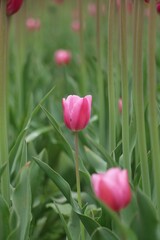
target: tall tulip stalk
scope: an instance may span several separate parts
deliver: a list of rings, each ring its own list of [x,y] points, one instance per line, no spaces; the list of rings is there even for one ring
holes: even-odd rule
[[[1,0],[0,5],[0,168],[1,168],[5,165],[5,169],[1,179],[1,190],[3,198],[5,199],[9,206],[10,198],[10,188],[9,184],[10,180],[9,171],[8,148],[8,139],[7,122],[8,114],[7,109],[8,111],[7,100],[7,67],[8,59],[7,61],[8,37],[8,21],[10,16],[15,13],[19,10],[23,2],[22,0],[11,0],[7,1],[5,0]]]
[[[9,172],[8,151],[8,143],[7,122],[7,52],[8,32],[8,19],[6,15],[6,2],[5,0],[1,0],[0,11],[0,167],[1,169],[4,164],[6,164],[6,166],[3,174],[1,180],[1,193],[3,197],[9,205],[10,198],[9,195],[10,190],[9,187]]]

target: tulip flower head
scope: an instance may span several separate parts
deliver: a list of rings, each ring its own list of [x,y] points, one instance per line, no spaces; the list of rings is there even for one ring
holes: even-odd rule
[[[70,51],[61,49],[59,50],[57,50],[54,55],[54,59],[57,65],[64,65],[69,64],[69,63],[71,60],[72,56]]]
[[[98,198],[110,208],[115,211],[118,212],[129,204],[131,200],[131,191],[130,189],[127,170],[122,170],[119,168],[112,168],[110,169],[104,173],[94,174],[92,175],[91,180],[94,192],[97,197]]]
[[[72,30],[75,32],[79,32],[81,25],[80,27],[80,22],[78,20],[74,20],[71,25]]]
[[[122,113],[122,101],[121,97],[118,101],[118,108],[120,113]]]
[[[97,9],[96,4],[91,2],[91,3],[88,4],[88,11],[89,15],[94,16],[96,16],[97,12]]]
[[[23,0],[7,0],[7,4],[6,9],[7,15],[9,16],[17,12],[20,8],[23,2]]]
[[[62,100],[63,112],[64,120],[66,127],[73,131],[79,131],[85,128],[87,125],[90,119],[91,112],[92,96],[90,95],[88,95],[82,98],[76,95],[70,95],[65,99],[64,97]]]
[[[160,1],[159,2],[158,1],[156,5],[157,13],[160,13]]]
[[[40,20],[39,19],[29,18],[26,20],[26,28],[27,26],[28,30],[33,31],[39,30],[41,25]]]

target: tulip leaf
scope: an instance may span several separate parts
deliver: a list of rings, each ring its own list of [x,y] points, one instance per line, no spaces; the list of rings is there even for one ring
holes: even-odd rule
[[[91,218],[83,214],[77,202],[73,199],[70,187],[68,183],[64,180],[62,176],[61,176],[47,165],[47,164],[43,162],[37,158],[33,157],[36,162],[40,167],[48,176],[56,185],[66,198],[67,200],[71,205],[75,213],[78,214],[79,217],[86,229],[90,235],[94,232],[97,227],[99,227],[99,224]]]
[[[138,233],[139,239],[152,240],[150,239],[158,240],[160,239],[160,235],[159,228],[160,230],[160,225],[157,218],[157,214],[155,209],[151,201],[150,200],[142,191],[138,190],[137,193],[138,212],[138,217],[139,218],[135,219],[136,223],[136,228]]]
[[[94,146],[96,149],[101,155],[104,160],[106,160],[106,162],[108,165],[108,167],[112,167],[117,165],[112,158],[106,151],[103,146],[97,143],[96,142],[96,141],[88,136],[87,137],[90,143],[88,144]]]
[[[94,170],[94,171],[98,173],[98,172],[102,172],[106,171],[107,165],[105,161],[99,156],[91,150],[89,148],[85,148],[86,152],[85,150],[87,157],[87,159],[89,163]]]
[[[69,229],[64,218],[63,213],[62,215],[61,211],[59,207],[61,207],[59,205],[55,203],[55,207],[58,212],[59,215],[64,227],[68,240],[73,240],[73,238],[71,236],[70,230]]]
[[[97,228],[91,237],[91,240],[98,240],[96,239],[105,240],[109,240],[107,239],[112,240],[119,240],[121,239],[112,232],[110,232],[112,231],[108,229],[103,227],[99,227],[101,228]]]
[[[0,169],[0,179],[6,167],[7,163],[8,162],[5,162]]]
[[[51,131],[52,130],[51,126],[46,126],[48,127],[43,127],[36,130],[32,132],[28,135],[26,136],[25,141],[28,143],[35,140],[36,138],[43,134]]]
[[[31,196],[30,183],[30,179],[29,175],[30,171],[29,163],[27,163],[21,170],[19,178],[19,180],[15,189],[13,189],[12,196],[12,203],[11,222],[11,233],[8,238],[7,240],[19,240],[17,239],[24,240],[28,240],[29,234],[29,228],[31,220]]]
[[[2,240],[6,240],[9,234],[9,210],[7,205],[5,201],[1,195],[0,196],[0,239]]]

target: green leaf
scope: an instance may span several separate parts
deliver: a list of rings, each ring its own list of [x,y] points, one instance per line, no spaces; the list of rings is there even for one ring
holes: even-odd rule
[[[91,218],[83,214],[78,204],[72,197],[71,190],[69,184],[56,172],[48,166],[48,165],[41,161],[37,158],[33,157],[36,162],[40,167],[48,176],[56,185],[60,190],[66,198],[67,200],[71,205],[76,214],[78,214],[78,215],[86,229],[90,235],[94,232],[97,227],[99,227],[99,224]]]
[[[104,160],[106,160],[106,162],[108,165],[108,167],[112,167],[117,165],[112,158],[106,151],[107,150],[103,148],[103,146],[95,142],[93,138],[92,140],[88,135],[87,137],[92,146],[94,146],[96,149],[101,155]]]
[[[15,189],[14,189],[11,197],[12,201],[12,205],[11,224],[11,229],[12,231],[7,240],[19,240],[17,239],[24,240],[28,240],[29,236],[29,230],[31,219],[31,196],[30,183],[30,179],[29,175],[30,171],[29,163],[27,163],[21,170],[18,183]]]
[[[5,201],[0,194],[0,239],[2,240],[6,240],[9,234],[10,229],[9,228],[9,210],[7,205]]]
[[[59,205],[55,203],[55,207],[58,212],[59,215],[63,224],[66,234],[68,238],[68,240],[73,240],[73,237],[72,239],[70,231],[63,216],[62,211],[63,211],[65,210],[61,208],[60,210],[60,205]],[[66,206],[65,207],[66,209]]]
[[[48,127],[43,127],[36,130],[32,132],[28,135],[26,136],[25,141],[28,143],[35,140],[35,139],[43,134],[51,131],[52,129],[52,127],[50,126],[46,126]]]
[[[95,172],[102,172],[106,171],[107,165],[105,161],[99,156],[91,150],[90,149],[86,147],[85,150],[87,157],[87,159],[92,168],[93,168]]]
[[[0,179],[6,167],[7,163],[8,162],[5,162],[0,169]]]
[[[138,214],[138,219],[134,219],[137,223],[136,227],[138,232],[139,239],[152,240],[150,239],[159,240],[160,238],[160,232],[159,234],[160,225],[158,221],[157,216],[156,210],[153,205],[149,198],[143,193],[141,192],[143,191],[138,190],[137,193]]]
[[[97,228],[93,234],[91,238],[91,240],[98,240],[96,239],[105,240],[121,240],[112,232],[110,232],[112,231],[108,229],[103,227],[99,227],[101,228]]]

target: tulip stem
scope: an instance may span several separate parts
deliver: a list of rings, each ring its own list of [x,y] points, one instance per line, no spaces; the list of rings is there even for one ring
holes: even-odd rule
[[[80,182],[79,166],[78,149],[78,132],[75,132],[75,163],[76,177],[76,181],[77,193],[78,203],[80,207],[81,209],[82,207],[81,191]],[[82,224],[83,223],[80,223],[81,235],[81,239],[84,240],[85,240],[85,235],[84,228]]]
[[[97,11],[96,18],[96,40],[97,58],[97,79],[98,87],[99,105],[100,105],[99,112],[99,134],[100,144],[104,146],[105,146],[105,111],[104,94],[104,85],[102,72],[101,65],[101,37],[100,20],[101,20],[100,13],[100,1],[98,0],[96,0]]]
[[[81,70],[82,78],[80,82],[81,84],[81,90],[82,94],[86,94],[87,87],[86,70],[85,58],[84,43],[84,29],[83,12],[83,2],[82,0],[78,0],[78,5],[79,17],[80,27],[79,36],[80,52],[80,56],[81,60],[80,58]]]
[[[159,136],[158,125],[157,112],[156,91],[156,79],[155,64],[156,36],[156,15],[155,1],[150,1],[150,14],[149,18],[148,35],[148,86],[149,106],[149,113],[150,127],[149,125],[150,130],[151,146],[152,152],[151,150],[153,163],[154,176],[155,186],[156,198],[156,202],[158,210],[158,216],[160,220],[160,191],[159,187],[160,179],[160,165]]]
[[[113,34],[114,28],[113,30],[114,16],[114,8],[115,4],[113,0],[109,0],[109,4],[108,11],[109,9],[108,16],[108,90],[109,114],[109,150],[110,154],[114,151],[116,144],[116,133],[115,114],[116,116],[115,107],[115,88],[113,76]]]
[[[7,163],[6,167],[1,178],[1,193],[3,197],[9,205],[10,198],[9,179],[9,174],[8,153],[8,144],[7,123],[7,69],[7,49],[8,31],[7,27],[6,6],[6,2],[5,0],[1,0],[0,7],[0,168],[6,163]]]
[[[128,94],[128,86],[127,61],[127,42],[126,23],[126,9],[125,0],[122,0],[121,3],[120,12],[120,16],[121,36],[121,72],[122,92],[122,101],[123,105],[122,116],[122,135],[123,151],[124,167],[129,170],[128,171],[130,180],[131,180],[131,166],[129,152],[129,116],[128,101],[129,103]]]
[[[149,169],[148,164],[147,150],[146,141],[145,124],[144,113],[144,106],[143,85],[143,63],[142,46],[143,26],[143,5],[144,5],[143,1],[137,1],[137,16],[136,35],[137,33],[136,40],[136,51],[135,56],[136,60],[134,61],[136,65],[135,66],[135,103],[136,117],[137,131],[138,145],[138,149],[140,156],[141,171],[142,177],[142,184],[144,192],[150,197],[151,193],[150,186]]]

